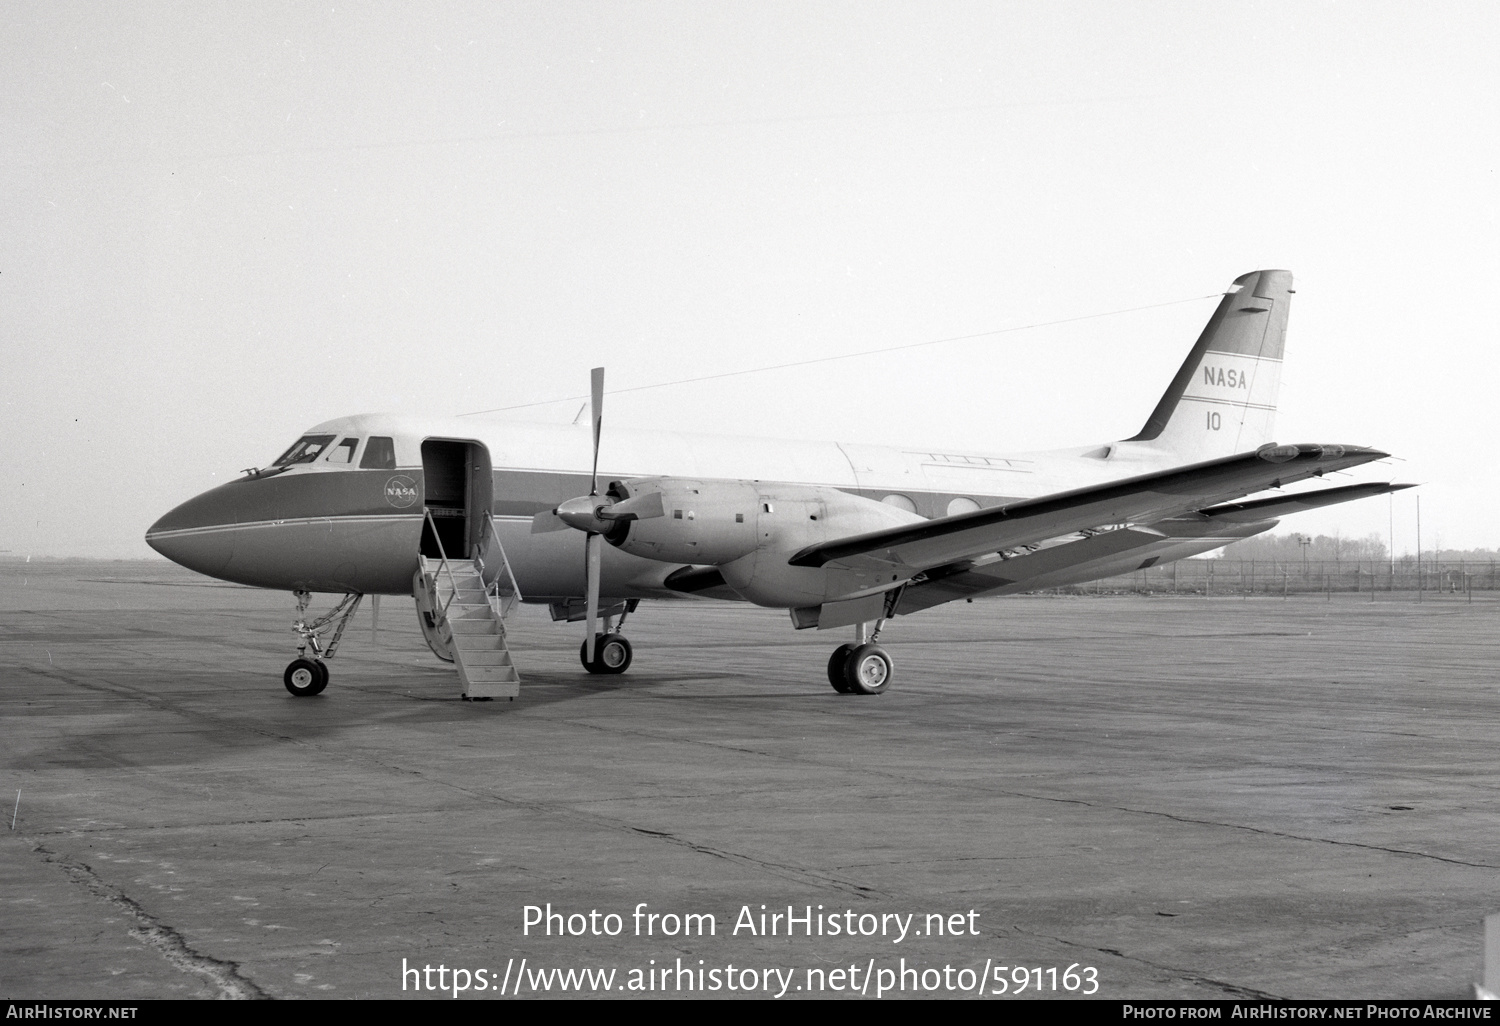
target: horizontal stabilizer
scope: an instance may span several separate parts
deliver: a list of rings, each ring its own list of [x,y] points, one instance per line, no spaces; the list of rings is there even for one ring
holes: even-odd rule
[[[1416,486],[1411,484],[1368,483],[1210,507],[1199,511],[1201,515],[1219,522],[1245,523],[1277,518],[1295,513],[1340,503],[1394,492]]]

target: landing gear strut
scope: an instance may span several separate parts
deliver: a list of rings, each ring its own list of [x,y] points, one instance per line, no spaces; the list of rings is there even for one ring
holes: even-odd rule
[[[884,620],[876,622],[876,627],[867,642],[864,623],[856,625],[856,643],[842,645],[833,652],[828,663],[828,679],[835,690],[842,694],[880,694],[888,689],[893,678],[893,662],[887,652],[876,643]]]
[[[328,686],[329,670],[324,660],[333,657],[346,627],[364,596],[354,593],[347,593],[330,612],[312,621],[306,620],[304,616],[311,599],[310,593],[298,590],[295,594],[298,617],[291,629],[299,636],[298,655],[286,668],[283,678],[286,689],[295,697],[311,697],[320,693]],[[325,651],[320,639],[331,628],[333,635]],[[307,657],[308,648],[312,648],[312,658]]]

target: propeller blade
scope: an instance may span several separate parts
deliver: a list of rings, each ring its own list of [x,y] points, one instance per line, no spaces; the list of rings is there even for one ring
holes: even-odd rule
[[[610,505],[601,509],[597,515],[598,519],[613,521],[645,520],[665,516],[661,492],[648,492]]]
[[[600,585],[601,559],[603,540],[601,535],[591,533],[586,536],[586,625],[587,633],[585,643],[586,660],[590,663],[594,660]]]
[[[530,533],[535,534],[545,533],[568,529],[569,525],[558,516],[555,510],[544,510],[534,515],[531,526]]]
[[[604,367],[596,367],[591,370],[591,394],[593,441],[593,468],[591,482],[591,495],[598,495],[597,480],[598,459],[602,422],[602,408],[604,389]]]

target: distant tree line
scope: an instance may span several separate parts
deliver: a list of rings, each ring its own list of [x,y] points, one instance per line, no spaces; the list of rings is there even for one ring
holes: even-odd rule
[[[1321,535],[1309,536],[1293,532],[1286,534],[1267,533],[1236,542],[1220,550],[1220,558],[1230,560],[1258,560],[1286,562],[1312,561],[1389,561],[1389,552],[1385,543],[1378,534],[1372,533],[1361,538]],[[1484,561],[1500,559],[1500,550],[1488,549],[1455,550],[1447,549],[1438,552],[1424,548],[1422,555],[1423,561]],[[1408,554],[1398,558],[1397,563],[1415,561],[1415,555]],[[1305,545],[1301,542],[1305,537],[1310,542]]]

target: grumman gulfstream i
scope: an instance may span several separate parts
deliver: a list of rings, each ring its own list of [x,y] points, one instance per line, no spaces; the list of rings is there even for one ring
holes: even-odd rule
[[[1287,270],[1260,270],[1236,278],[1143,427],[1131,438],[1071,450],[1001,454],[983,444],[971,450],[784,441],[602,428],[603,370],[592,373],[592,428],[388,415],[356,415],[313,426],[271,465],[191,499],[164,515],[145,535],[150,546],[185,567],[232,582],[292,591],[303,615],[314,591],[342,596],[329,615],[296,622],[301,654],[284,672],[286,688],[299,697],[322,692],[340,635],[362,596],[411,595],[427,642],[439,658],[455,662],[466,698],[515,696],[519,680],[505,644],[503,616],[516,601],[548,604],[555,620],[586,623],[580,658],[589,673],[623,673],[633,658],[621,625],[641,600],[692,596],[787,609],[795,629],[853,628],[854,640],[831,653],[828,680],[841,693],[878,694],[891,684],[894,664],[877,640],[887,621],[954,601],[1089,581],[1201,553],[1271,528],[1284,514],[1392,491],[1402,485],[1363,484],[1255,498],[1244,497],[1384,458],[1385,452],[1348,444],[1277,444],[1271,440],[1293,277]]]

